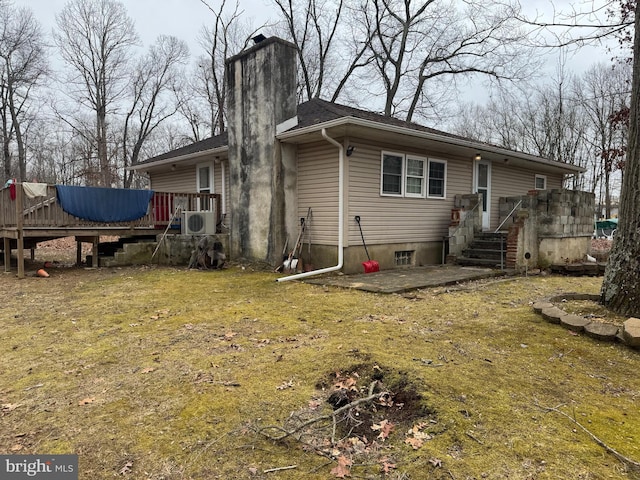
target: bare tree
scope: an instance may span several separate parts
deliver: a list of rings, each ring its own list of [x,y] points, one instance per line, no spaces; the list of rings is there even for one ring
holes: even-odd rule
[[[430,0],[418,2],[414,0],[393,1],[389,0],[373,0],[364,12],[364,23],[373,25],[375,33],[370,49],[375,60],[375,73],[380,81],[374,85],[381,85],[377,92],[384,97],[383,113],[389,116],[403,116],[408,122],[417,117],[426,118],[437,111],[455,90],[454,86],[457,78],[479,75],[497,80],[511,80],[520,79],[531,73],[536,65],[533,57],[524,50],[525,31],[515,22],[520,11],[518,5],[511,2],[490,2],[471,0],[464,2],[465,10],[461,11],[457,2]]]
[[[579,44],[595,39],[615,37],[624,45],[632,45],[633,61],[631,96],[628,119],[628,135],[627,152],[621,193],[618,226],[605,273],[601,291],[601,301],[611,309],[623,315],[636,317],[640,316],[640,232],[638,225],[640,214],[640,58],[640,12],[635,1],[623,0],[613,0],[607,3],[609,22],[594,21],[591,17],[595,12],[572,12],[565,16],[566,22],[540,23],[540,29],[564,29],[565,35],[556,37],[555,45],[562,43]],[[581,29],[586,26],[588,33],[581,33]]]
[[[587,123],[581,106],[575,97],[573,78],[566,73],[560,61],[555,76],[543,85],[530,86],[525,90],[514,93],[501,92],[497,98],[490,101],[486,107],[476,107],[473,124],[469,119],[465,120],[465,131],[458,127],[458,132],[480,140],[562,162],[584,166],[589,159],[588,146],[585,141],[587,137]],[[573,188],[582,187],[587,183],[584,176],[575,175],[568,180]]]
[[[10,145],[14,139],[17,147],[18,175],[21,180],[25,180],[27,165],[24,124],[32,95],[32,90],[48,72],[45,42],[39,25],[30,9],[24,8],[15,8],[8,4],[0,5],[0,41],[0,115],[2,123],[2,146],[5,176],[10,177],[13,171],[11,163],[12,155]]]
[[[108,136],[108,124],[107,119],[117,101],[125,92],[130,50],[138,41],[133,22],[128,16],[124,5],[116,0],[71,0],[56,17],[59,30],[53,35],[63,57],[69,66],[72,73],[67,84],[72,87],[69,93],[83,105],[93,111],[95,116],[95,136],[94,140],[100,171],[98,183],[103,186],[112,186],[115,175],[114,167],[110,162],[107,142]]]
[[[256,32],[249,22],[244,22],[241,17],[244,12],[240,9],[238,0],[229,10],[226,0],[222,0],[217,11],[204,0],[200,0],[213,14],[213,22],[202,28],[198,40],[206,53],[197,59],[197,66],[192,79],[190,89],[196,102],[190,101],[183,101],[181,111],[190,126],[194,142],[202,138],[202,130],[207,130],[208,136],[214,135],[224,132],[226,128],[226,102],[227,92],[225,78],[225,61],[228,57],[245,49],[250,43],[251,37],[255,36]],[[206,105],[206,112],[199,104]]]
[[[300,84],[299,96],[301,101],[322,97],[336,101],[350,82],[354,82],[354,72],[371,63],[373,59],[369,52],[373,30],[372,26],[361,23],[359,17],[363,7],[351,4],[348,0],[306,0],[301,2],[290,0],[273,0],[281,15],[284,34],[297,48]]]
[[[121,162],[123,187],[130,188],[134,173],[126,168],[138,162],[144,143],[156,128],[178,111],[175,92],[180,89],[180,76],[179,67],[186,65],[189,54],[187,44],[173,36],[160,36],[144,58],[140,60],[133,73],[130,85],[130,99],[131,103],[125,117],[120,144],[121,148]]]
[[[636,8],[634,1],[633,8],[635,32],[633,46],[633,74],[628,133],[628,150],[621,194],[618,227],[605,273],[601,292],[602,300],[610,309],[622,314],[636,317],[640,316],[640,262],[640,230],[637,223],[640,216],[640,101],[640,10]]]
[[[629,105],[630,94],[628,90],[630,71],[628,65],[622,64],[616,65],[614,69],[609,65],[597,64],[585,72],[575,94],[590,125],[587,141],[591,142],[600,172],[601,178],[601,184],[604,192],[605,215],[608,219],[611,215],[611,199],[612,175],[618,167],[626,152],[626,129],[618,129],[611,120],[620,109]]]

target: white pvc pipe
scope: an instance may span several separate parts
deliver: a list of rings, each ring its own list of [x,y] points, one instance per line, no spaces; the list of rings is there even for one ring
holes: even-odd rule
[[[323,127],[321,134],[325,139],[336,146],[339,150],[339,183],[338,222],[338,263],[334,266],[311,271],[278,278],[277,281],[280,282],[288,281],[331,272],[342,269],[344,252],[343,253],[344,240],[343,242],[344,232],[344,171],[344,148],[340,143],[327,135],[326,131]]]
[[[225,160],[221,160],[221,176],[222,180],[221,185],[221,196],[222,194],[221,208],[222,210],[220,218],[225,218],[224,215],[226,215],[226,171]]]

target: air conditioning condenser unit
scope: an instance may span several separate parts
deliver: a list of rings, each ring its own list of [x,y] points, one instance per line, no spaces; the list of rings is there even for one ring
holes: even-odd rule
[[[215,211],[183,211],[182,228],[181,234],[192,235],[208,235],[216,233],[216,216]]]

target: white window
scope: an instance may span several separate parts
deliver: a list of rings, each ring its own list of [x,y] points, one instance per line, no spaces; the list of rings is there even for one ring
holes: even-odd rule
[[[425,178],[425,160],[413,157],[407,157],[406,162],[406,197],[419,197],[423,198],[425,196],[424,192]]]
[[[547,181],[547,177],[544,175],[535,174],[535,189],[538,190],[546,190]]]
[[[206,163],[208,164],[199,164],[196,169],[197,175],[196,174],[197,192],[203,194],[207,194],[214,193],[213,164]],[[197,198],[197,209],[201,211],[208,211],[212,209],[213,205],[211,204],[209,196],[204,195]]]
[[[428,163],[428,185],[427,198],[446,198],[446,161],[434,160],[430,159]]]
[[[397,153],[387,152],[382,152],[381,169],[381,196],[400,196],[416,198],[445,198],[446,168],[446,162]]]
[[[399,154],[387,153],[383,152],[382,157],[382,167],[381,190],[381,195],[386,195],[403,196],[403,180],[404,156]]]

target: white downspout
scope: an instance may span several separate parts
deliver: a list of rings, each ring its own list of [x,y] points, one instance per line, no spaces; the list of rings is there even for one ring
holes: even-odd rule
[[[278,278],[276,281],[281,282],[303,278],[335,271],[342,269],[344,252],[343,253],[344,241],[344,180],[344,148],[340,143],[327,135],[326,131],[323,127],[321,134],[326,140],[336,146],[339,150],[339,183],[338,222],[338,263],[334,266]]]
[[[226,215],[226,173],[225,160],[221,160],[221,175],[222,179],[221,186],[221,196],[222,194],[221,208],[222,210],[220,218],[225,218],[224,215]]]

